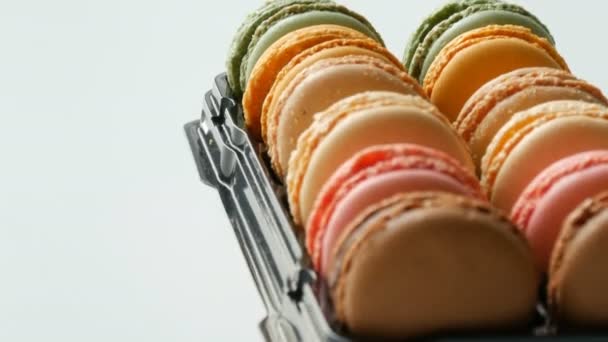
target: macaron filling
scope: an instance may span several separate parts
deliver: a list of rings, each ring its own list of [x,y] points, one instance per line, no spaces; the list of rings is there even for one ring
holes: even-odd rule
[[[279,21],[270,27],[267,31],[262,34],[253,47],[247,57],[245,72],[244,85],[247,81],[255,65],[264,52],[275,42],[286,34],[299,29],[315,25],[330,24],[344,26],[358,31],[372,38],[376,39],[376,34],[366,25],[353,17],[346,14],[329,10],[324,11],[316,10],[306,12],[290,16]]]
[[[532,32],[541,37],[552,40],[550,33],[538,22],[527,16],[517,13],[505,10],[488,10],[474,13],[462,19],[454,24],[439,36],[431,45],[425,57],[420,74],[419,79],[424,80],[428,69],[439,53],[448,43],[460,35],[469,31],[491,25],[516,25],[526,27],[532,30]]]

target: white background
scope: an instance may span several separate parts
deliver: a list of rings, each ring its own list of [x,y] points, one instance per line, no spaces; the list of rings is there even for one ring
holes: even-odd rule
[[[0,4],[0,341],[247,341],[260,339],[257,325],[265,313],[216,192],[200,184],[181,125],[198,117],[203,93],[210,87],[213,76],[223,71],[224,60],[232,35],[246,14],[262,2],[223,0],[213,2],[198,0],[97,0],[14,1],[2,0]],[[556,38],[559,49],[576,74],[608,90],[608,51],[603,32],[608,32],[605,1],[520,1],[547,24]],[[443,1],[357,1],[343,2],[368,17],[384,37],[390,49],[400,57],[407,40],[422,18]]]

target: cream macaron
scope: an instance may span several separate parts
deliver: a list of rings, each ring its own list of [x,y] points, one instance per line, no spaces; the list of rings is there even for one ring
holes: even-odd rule
[[[273,168],[281,179],[285,176],[290,155],[296,146],[297,140],[301,133],[307,129],[313,120],[313,115],[323,111],[336,102],[349,96],[368,91],[388,91],[420,96],[424,96],[422,90],[415,80],[401,69],[383,59],[362,55],[349,55],[342,57],[322,59],[299,73],[281,93],[274,108],[267,113],[267,142]]]
[[[608,101],[598,88],[585,81],[578,78],[566,71],[558,69],[541,67],[519,69],[500,76],[487,83],[473,94],[465,104],[454,124],[458,131],[469,145],[475,161],[478,167],[485,152],[492,139],[500,129],[516,113],[546,102],[561,100],[576,100],[607,105]]]
[[[518,198],[530,182],[543,170],[555,162],[576,153],[600,149],[608,149],[608,107],[597,104],[578,101],[564,100],[544,103],[516,114],[501,128],[489,146],[481,164],[482,185],[492,203],[500,209],[510,212]]]

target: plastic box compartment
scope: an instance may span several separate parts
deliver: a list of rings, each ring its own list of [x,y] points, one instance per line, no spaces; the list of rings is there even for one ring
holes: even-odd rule
[[[217,189],[268,314],[259,325],[262,332],[267,341],[329,341],[333,342],[357,340],[342,335],[334,330],[323,311],[321,302],[315,293],[316,274],[309,266],[309,261],[294,229],[286,207],[285,192],[269,170],[263,146],[252,140],[242,128],[242,109],[239,102],[232,98],[225,74],[220,74],[215,78],[212,89],[205,94],[201,118],[184,126],[202,183]],[[554,335],[548,323],[544,323],[543,307],[539,305],[538,327],[530,327],[528,334],[498,336],[494,335],[483,335],[479,336],[465,335],[425,338],[424,341],[462,342],[467,341],[520,341],[524,342],[541,341],[608,341],[608,335]]]

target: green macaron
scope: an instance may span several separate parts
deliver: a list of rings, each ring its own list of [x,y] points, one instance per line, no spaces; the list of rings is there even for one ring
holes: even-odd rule
[[[382,43],[381,37],[367,20],[362,16],[342,6],[326,0],[277,0],[268,2],[258,10],[248,16],[235,35],[229,54],[227,62],[227,70],[228,80],[235,96],[240,97],[244,91],[249,76],[255,64],[267,48],[283,36],[298,29],[314,25],[331,24],[344,26],[357,30]]]
[[[462,0],[449,3],[439,9],[426,18],[412,37],[406,49],[404,60],[405,65],[411,75],[421,81],[423,80],[429,67],[442,48],[458,36],[472,30],[490,25],[516,25],[528,28],[537,35],[547,39],[553,44],[553,38],[546,26],[532,14],[520,6],[493,0]]]

